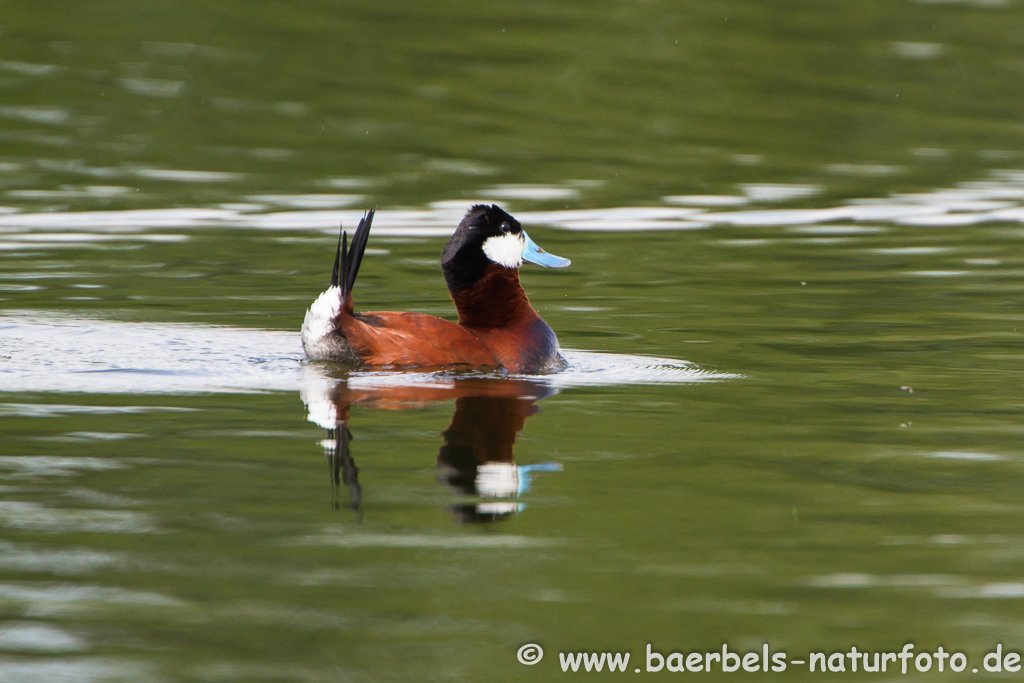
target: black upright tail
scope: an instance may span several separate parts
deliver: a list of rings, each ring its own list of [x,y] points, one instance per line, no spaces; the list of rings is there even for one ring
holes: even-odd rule
[[[331,280],[331,286],[339,286],[341,290],[341,299],[344,303],[350,301],[352,289],[364,254],[372,221],[376,210],[370,209],[360,221],[352,239],[351,250],[348,246],[347,234],[342,228],[339,240]]]

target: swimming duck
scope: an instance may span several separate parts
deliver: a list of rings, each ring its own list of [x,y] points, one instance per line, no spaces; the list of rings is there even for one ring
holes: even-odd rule
[[[303,346],[308,359],[338,362],[365,368],[449,367],[454,366],[498,367],[512,373],[537,373],[563,366],[556,334],[532,307],[519,279],[519,269],[524,261],[551,268],[566,268],[571,261],[543,251],[529,237],[519,222],[497,205],[472,205],[442,252],[441,266],[448,289],[458,313],[458,323],[429,315],[409,312],[354,312],[352,290],[366,246],[374,211],[367,212],[357,227],[349,250],[347,234],[341,231],[330,286],[313,303],[306,314],[302,329]]]

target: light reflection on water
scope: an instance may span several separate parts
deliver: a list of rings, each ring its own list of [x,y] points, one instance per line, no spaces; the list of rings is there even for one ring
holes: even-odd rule
[[[130,511],[125,511],[49,508],[37,503],[7,500],[0,502],[0,527],[11,529],[50,533],[73,533],[77,532],[127,534],[147,534],[157,532],[157,528],[148,515]],[[10,481],[19,481],[16,477]],[[62,473],[58,471],[52,474]]]
[[[204,392],[295,391],[324,376],[318,366],[304,364],[299,333],[190,324],[124,322],[36,311],[9,311],[0,318],[0,351],[8,356],[0,368],[0,381],[6,392],[156,393],[161,394]],[[739,375],[705,370],[685,361],[565,350],[568,369],[534,379],[539,384],[555,388],[641,384],[686,383],[730,379]],[[453,376],[446,373],[362,372],[353,375],[360,387],[435,384],[439,382],[454,386]]]
[[[0,651],[69,652],[79,651],[87,649],[86,644],[69,632],[46,625],[28,622],[15,622],[0,626]]]
[[[819,208],[731,208],[749,204],[778,203],[813,197],[819,190],[813,186],[777,184],[745,185],[741,196],[667,196],[663,199],[672,206],[516,211],[516,216],[525,224],[541,224],[576,232],[614,232],[700,230],[718,226],[807,228],[845,222],[873,222],[915,226],[962,226],[989,223],[1024,223],[1024,171],[1000,170],[984,181],[965,182],[954,188],[879,198],[850,200],[839,206]],[[230,227],[263,230],[335,230],[337,224],[356,225],[363,210],[324,210],[360,203],[359,195],[252,195],[245,204],[225,204],[218,208],[193,208],[44,213],[13,212],[0,216],[0,230],[5,230],[0,249],[23,250],[52,247],[56,241],[63,246],[86,245],[101,241],[170,241],[187,239],[187,235],[141,232],[159,228],[193,229]],[[466,210],[467,200],[433,202],[427,209],[385,209],[375,219],[374,234],[380,237],[437,237],[450,235]],[[491,200],[511,196],[509,188],[495,188]],[[520,188],[529,199],[541,192],[541,187]],[[60,192],[88,193],[97,189],[85,188]],[[273,211],[282,206],[301,210]]]
[[[51,659],[35,659],[30,660],[7,658],[0,658],[0,675],[4,680],[19,683],[48,683],[52,681],[98,682],[105,681],[122,681],[132,683],[145,683],[162,680],[150,667],[143,663],[108,657],[73,657],[64,656]]]

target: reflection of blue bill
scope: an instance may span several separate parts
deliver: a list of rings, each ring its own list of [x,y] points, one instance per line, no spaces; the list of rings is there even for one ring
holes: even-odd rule
[[[553,472],[562,471],[563,467],[560,463],[550,462],[529,465],[517,466],[519,484],[515,494],[517,497],[529,490],[530,486],[532,473],[537,472]]]
[[[475,487],[478,494],[487,498],[516,498],[529,491],[533,474],[539,472],[557,472],[563,469],[560,463],[550,462],[519,466],[508,463],[491,462],[480,465],[477,470]],[[525,503],[502,500],[490,500],[477,505],[477,512],[489,514],[504,514],[520,512],[527,507]]]

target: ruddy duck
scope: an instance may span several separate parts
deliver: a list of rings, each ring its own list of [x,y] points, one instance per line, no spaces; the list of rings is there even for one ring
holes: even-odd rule
[[[457,323],[429,315],[406,312],[354,312],[352,290],[366,246],[374,211],[367,212],[355,231],[350,249],[345,231],[341,232],[330,285],[315,301],[307,312],[302,328],[303,346],[308,359],[338,362],[365,368],[447,367],[456,366],[499,367],[513,373],[537,373],[564,366],[555,333],[532,307],[519,281],[519,269],[524,261],[551,268],[566,268],[571,261],[543,251],[531,240],[517,220],[496,205],[472,205],[443,251],[441,265],[448,290],[459,314]]]

